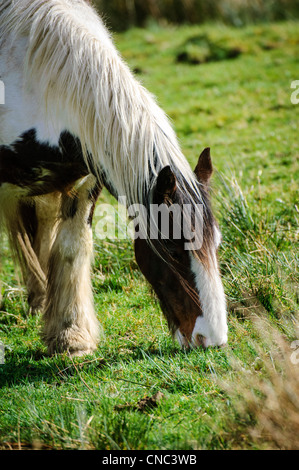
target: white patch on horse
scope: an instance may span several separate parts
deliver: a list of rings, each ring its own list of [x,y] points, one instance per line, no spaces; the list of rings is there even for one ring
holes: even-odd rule
[[[26,131],[35,128],[37,140],[47,143],[52,146],[57,146],[60,134],[63,129],[62,125],[58,124],[60,120],[56,117],[55,122],[55,126],[48,121],[42,112],[43,106],[39,101],[34,91],[34,87],[25,87],[24,78],[24,58],[28,49],[28,38],[21,36],[18,40],[13,42],[13,47],[8,47],[11,38],[6,38],[6,41],[1,48],[0,57],[0,75],[5,85],[6,95],[5,104],[0,106],[0,119],[1,123],[0,134],[0,145],[9,145],[15,141]]]
[[[190,253],[191,261],[191,269],[194,274],[196,286],[198,293],[203,315],[197,318],[193,332],[191,344],[197,346],[202,342],[205,347],[209,346],[213,346],[226,344],[227,340],[227,325],[226,302],[223,286],[221,281],[215,255],[215,264],[210,268],[214,271],[210,273],[204,268],[203,264]]]

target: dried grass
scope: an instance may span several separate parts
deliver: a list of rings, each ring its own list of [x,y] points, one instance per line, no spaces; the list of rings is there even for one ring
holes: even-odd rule
[[[299,345],[297,341],[291,342],[267,321],[260,319],[254,319],[255,328],[259,337],[259,342],[253,345],[260,352],[251,371],[245,368],[233,358],[235,368],[238,372],[238,383],[226,383],[225,388],[234,404],[235,411],[239,417],[240,428],[235,434],[235,441],[234,446],[248,447],[248,443],[260,449],[283,450],[299,450],[299,350],[294,350]],[[259,344],[263,344],[263,348]]]

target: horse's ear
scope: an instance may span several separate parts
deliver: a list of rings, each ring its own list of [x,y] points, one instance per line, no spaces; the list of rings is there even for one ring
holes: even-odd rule
[[[176,178],[170,167],[171,166],[167,166],[162,169],[158,175],[156,185],[156,195],[157,199],[162,200],[171,199],[173,196],[175,192],[176,188]]]
[[[212,174],[213,170],[212,162],[210,154],[210,149],[211,148],[207,147],[202,152],[199,157],[199,159],[196,167],[194,171],[199,181],[204,184],[208,184]]]

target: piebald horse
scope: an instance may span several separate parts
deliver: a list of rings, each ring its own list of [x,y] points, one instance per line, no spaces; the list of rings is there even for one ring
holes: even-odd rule
[[[61,352],[76,355],[92,353],[97,347],[101,331],[94,309],[91,279],[92,243],[92,219],[95,205],[103,185],[116,197],[125,197],[127,207],[138,204],[148,209],[151,204],[192,208],[189,212],[192,227],[196,227],[196,218],[201,217],[201,234],[195,232],[190,249],[182,229],[178,238],[171,229],[168,239],[160,235],[152,240],[150,230],[143,226],[143,236],[135,236],[135,254],[138,265],[158,296],[171,333],[183,347],[218,346],[227,343],[227,324],[226,303],[217,260],[217,250],[221,240],[220,231],[211,210],[209,188],[212,166],[209,149],[203,151],[194,172],[183,155],[169,120],[151,95],[136,79],[117,51],[108,31],[92,6],[85,0],[2,0],[0,8],[0,79],[5,85],[5,104],[0,105],[0,197],[1,227],[7,231],[12,249],[21,265],[28,291],[28,301],[32,311],[43,309],[43,338],[50,354]],[[140,224],[135,224],[136,235],[141,231]],[[175,219],[170,216],[169,225]]]

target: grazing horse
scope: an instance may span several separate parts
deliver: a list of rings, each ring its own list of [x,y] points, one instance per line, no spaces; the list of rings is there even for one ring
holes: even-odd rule
[[[92,244],[92,218],[95,205],[103,185],[116,197],[124,197],[128,208],[137,204],[149,209],[151,205],[163,205],[170,210],[169,225],[173,224],[168,237],[164,237],[161,230],[164,216],[157,219],[158,237],[153,238],[144,218],[135,227],[135,254],[138,265],[158,296],[171,333],[183,347],[224,345],[227,340],[226,303],[217,260],[217,250],[222,237],[211,210],[208,187],[212,171],[209,148],[203,151],[193,172],[182,153],[169,121],[152,96],[139,83],[119,55],[104,24],[87,0],[2,0],[0,8],[0,80],[5,84],[5,104],[0,105],[0,198],[1,226],[6,229],[12,249],[21,265],[28,291],[28,301],[32,311],[43,309],[43,338],[50,354],[64,351],[71,355],[86,354],[96,350],[101,330],[94,311],[91,278]],[[177,231],[174,237],[175,217],[171,211],[173,207],[188,207],[189,221],[193,231],[193,240],[186,238],[182,223],[177,223]]]

